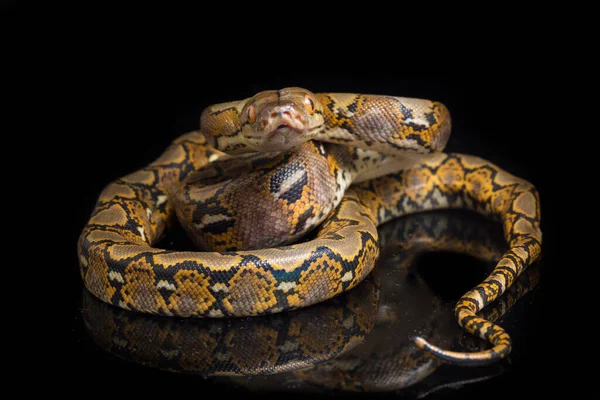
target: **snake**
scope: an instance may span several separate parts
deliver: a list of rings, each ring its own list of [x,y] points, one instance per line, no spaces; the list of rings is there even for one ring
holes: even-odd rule
[[[225,319],[187,319],[179,321],[172,318],[141,314],[112,307],[98,300],[84,289],[82,312],[86,328],[93,339],[105,352],[134,363],[167,371],[211,377],[215,384],[238,385],[251,389],[265,390],[383,392],[403,390],[430,391],[457,386],[498,374],[497,369],[491,371],[458,368],[444,371],[443,380],[436,372],[443,363],[430,353],[418,348],[399,332],[424,332],[438,340],[455,341],[461,334],[453,322],[450,309],[451,299],[442,300],[419,271],[419,255],[434,252],[461,253],[481,260],[488,268],[501,257],[505,249],[498,227],[483,218],[443,211],[409,215],[380,227],[381,255],[373,272],[355,288],[325,302],[298,310],[255,318]],[[540,276],[539,262],[527,269],[511,287],[492,307],[485,310],[486,319],[494,322],[506,314],[520,298],[536,287]],[[485,346],[484,342],[461,342],[463,348],[472,349]]]
[[[540,205],[538,192],[533,185],[476,156],[442,152],[450,137],[451,121],[447,107],[436,101],[380,95],[337,93],[313,93],[300,87],[261,92],[250,98],[206,107],[200,119],[200,129],[177,138],[159,158],[144,168],[111,182],[102,192],[77,244],[80,270],[85,287],[100,300],[125,309],[167,316],[220,318],[273,314],[319,303],[353,288],[371,272],[379,255],[377,226],[390,220],[411,213],[444,208],[465,208],[501,222],[509,248],[488,277],[459,300],[454,311],[461,327],[493,344],[490,349],[469,353],[446,351],[417,336],[414,344],[448,362],[472,366],[492,363],[509,355],[512,341],[504,329],[478,316],[478,312],[501,295],[541,253]],[[168,228],[179,222],[200,249],[196,251],[176,251],[155,247]]]

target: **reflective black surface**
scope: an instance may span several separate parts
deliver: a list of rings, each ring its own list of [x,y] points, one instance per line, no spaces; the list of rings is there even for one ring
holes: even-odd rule
[[[73,117],[84,130],[76,150],[68,153],[65,179],[74,182],[68,214],[74,217],[68,228],[70,243],[64,257],[69,263],[60,286],[70,321],[66,323],[65,346],[57,348],[60,360],[67,354],[67,369],[60,373],[85,384],[95,394],[113,398],[117,393],[141,398],[152,395],[173,397],[181,393],[191,397],[267,391],[275,398],[278,391],[349,394],[369,390],[384,390],[379,394],[413,398],[427,394],[427,398],[509,398],[517,393],[532,395],[547,384],[552,373],[562,375],[558,343],[547,333],[563,323],[551,319],[563,287],[557,279],[559,244],[556,223],[564,206],[555,198],[558,162],[539,144],[548,142],[540,129],[541,107],[530,100],[537,99],[537,85],[512,75],[441,79],[405,79],[400,72],[346,72],[317,76],[316,71],[285,75],[239,75],[229,80],[224,72],[210,79],[190,78],[191,73],[161,80],[158,86],[136,74],[145,68],[128,73],[128,79],[116,72],[86,80],[85,106],[79,103]],[[75,242],[102,188],[110,181],[154,160],[175,136],[196,128],[202,108],[212,103],[242,98],[260,90],[293,85],[304,86],[314,91],[338,91],[391,94],[434,99],[445,103],[453,115],[453,132],[447,150],[478,155],[535,184],[541,194],[544,246],[538,284],[498,320],[513,338],[513,350],[508,360],[488,368],[465,369],[443,365],[427,369],[427,377],[409,377],[398,361],[386,364],[396,354],[411,354],[410,335],[429,333],[434,343],[447,348],[473,350],[487,344],[463,334],[454,322],[451,309],[458,297],[482,280],[493,263],[447,251],[430,253],[420,248],[418,257],[407,260],[407,253],[384,253],[370,283],[378,288],[377,310],[372,329],[333,356],[324,352],[312,353],[317,365],[294,359],[288,350],[290,364],[302,365],[302,371],[290,368],[278,375],[243,377],[202,377],[206,363],[199,357],[197,335],[223,344],[239,324],[243,332],[267,329],[279,335],[279,329],[290,330],[296,313],[304,323],[334,329],[336,319],[319,322],[327,313],[307,309],[283,316],[273,316],[271,321],[186,321],[182,323],[142,317],[110,307],[85,296],[78,273]],[[500,227],[475,217],[477,229],[498,233]],[[349,294],[321,306],[331,311],[348,302]],[[470,213],[450,213],[456,221],[473,221]],[[176,350],[188,349],[189,364],[182,363]],[[389,226],[407,226],[413,217],[391,222]],[[172,247],[187,245],[177,236]],[[242,352],[237,358],[253,359]],[[292,329],[296,342],[301,336]],[[220,365],[231,365],[230,358]],[[88,93],[98,93],[102,100]]]

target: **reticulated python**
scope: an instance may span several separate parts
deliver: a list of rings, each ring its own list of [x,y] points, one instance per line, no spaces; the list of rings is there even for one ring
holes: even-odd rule
[[[299,87],[259,93],[251,99],[211,106],[202,114],[201,129],[177,139],[159,159],[143,169],[115,181],[105,188],[78,244],[81,271],[86,287],[98,298],[122,308],[155,314],[188,317],[222,317],[255,315],[279,312],[318,303],[356,286],[371,270],[378,255],[377,224],[408,213],[443,208],[467,208],[501,221],[510,248],[486,280],[461,298],[456,307],[458,323],[468,331],[490,341],[495,346],[488,350],[472,353],[457,353],[440,349],[417,337],[414,343],[445,360],[466,365],[478,365],[498,360],[510,352],[510,338],[504,330],[475,314],[505,291],[525,267],[537,259],[541,248],[539,198],[534,186],[479,158],[467,155],[438,153],[445,147],[450,131],[450,114],[442,104],[424,100],[356,94],[314,94]],[[151,247],[158,241],[174,213],[197,245],[213,249],[205,252],[176,252]],[[289,246],[316,228],[315,238]]]

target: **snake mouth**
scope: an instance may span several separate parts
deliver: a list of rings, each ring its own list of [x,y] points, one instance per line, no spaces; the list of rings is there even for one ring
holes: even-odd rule
[[[299,116],[295,118],[291,115],[285,115],[285,114],[264,122],[263,132],[270,136],[278,132],[283,133],[288,133],[294,131],[300,133],[305,131],[305,125]]]

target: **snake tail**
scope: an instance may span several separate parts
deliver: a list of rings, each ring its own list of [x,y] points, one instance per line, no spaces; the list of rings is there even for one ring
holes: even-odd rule
[[[460,326],[470,333],[485,339],[494,346],[490,349],[474,353],[454,352],[441,349],[429,343],[423,338],[416,336],[413,340],[417,346],[450,363],[467,366],[487,365],[505,357],[511,352],[511,339],[504,329],[477,315],[477,313],[504,293],[527,266],[534,262],[540,255],[542,235],[540,228],[540,207],[539,196],[534,186],[528,182],[512,175],[487,161],[477,157],[458,154],[433,154],[416,161],[414,166],[374,181],[365,182],[359,186],[359,195],[375,213],[378,225],[399,216],[415,212],[446,208],[466,208],[501,222],[509,249],[502,257],[492,272],[483,282],[461,297],[454,310]]]

